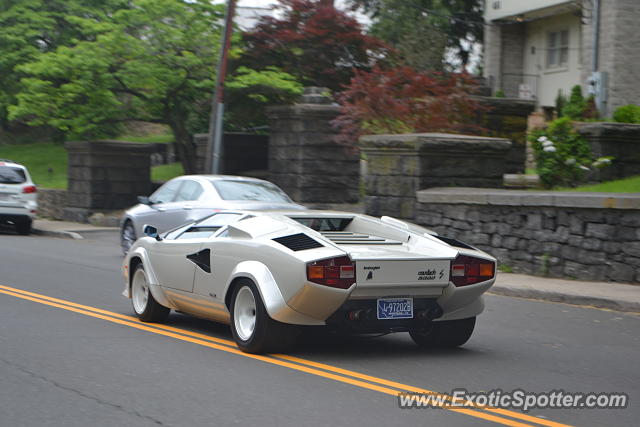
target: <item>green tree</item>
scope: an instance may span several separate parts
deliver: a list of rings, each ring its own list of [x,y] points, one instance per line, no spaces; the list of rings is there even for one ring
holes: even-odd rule
[[[115,11],[128,7],[129,0],[0,0],[0,127],[8,128],[8,106],[15,103],[16,95],[21,89],[20,80],[23,75],[16,67],[35,60],[43,53],[55,51],[58,47],[71,44],[79,40],[91,39],[92,34],[85,31],[84,23],[88,20],[99,22],[107,20]]]
[[[195,172],[195,155],[188,124],[194,121],[194,117],[209,112],[211,95],[215,82],[214,69],[220,42],[222,17],[221,6],[212,5],[208,0],[130,0],[130,8],[118,10],[104,21],[91,18],[75,19],[86,39],[58,47],[53,51],[40,54],[34,61],[18,66],[17,70],[27,76],[21,80],[22,90],[17,95],[17,105],[9,107],[10,118],[27,120],[30,125],[49,125],[61,130],[73,137],[99,137],[111,132],[115,126],[127,121],[138,120],[167,124],[171,129],[177,142],[179,156],[187,173]]]
[[[393,45],[409,65],[420,70],[440,70],[445,67],[465,69],[469,62],[473,45],[483,41],[483,0],[349,0],[352,7],[361,9],[372,18],[371,34]],[[457,60],[450,62],[446,54],[447,49],[454,54]]]
[[[240,66],[227,80],[225,92],[227,106],[225,116],[225,129],[231,131],[250,131],[255,132],[267,128],[268,123],[265,111],[267,106],[289,104],[294,102],[303,92],[303,85],[293,76],[275,67],[269,67],[259,71]]]

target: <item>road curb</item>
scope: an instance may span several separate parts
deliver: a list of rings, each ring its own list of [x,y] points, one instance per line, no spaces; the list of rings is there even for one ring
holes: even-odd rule
[[[583,295],[570,294],[559,292],[546,290],[528,289],[515,288],[501,285],[495,285],[490,288],[489,293],[499,295],[557,302],[573,305],[590,306],[624,312],[636,313],[640,313],[640,303],[618,299]]]
[[[78,233],[70,231],[60,231],[36,229],[32,229],[32,233],[38,235],[54,237],[73,239],[82,239],[85,238]]]

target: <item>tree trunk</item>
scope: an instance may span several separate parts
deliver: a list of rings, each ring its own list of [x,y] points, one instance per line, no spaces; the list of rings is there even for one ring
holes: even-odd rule
[[[185,174],[193,174],[202,173],[202,171],[197,170],[196,148],[191,136],[185,127],[180,123],[170,123],[169,125],[173,132],[176,143],[176,147],[178,158],[182,164]]]

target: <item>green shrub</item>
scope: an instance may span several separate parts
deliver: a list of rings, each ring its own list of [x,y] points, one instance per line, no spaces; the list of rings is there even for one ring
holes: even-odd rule
[[[558,118],[562,117],[562,113],[564,108],[567,103],[567,99],[564,95],[561,89],[559,89],[555,101],[555,108]]]
[[[499,98],[505,98],[505,94],[503,90],[501,89],[499,89],[495,92],[494,97]]]
[[[569,100],[566,104],[562,109],[562,117],[568,117],[574,120],[578,120],[583,118],[583,115],[586,109],[586,102],[582,94],[582,90],[580,85],[575,85],[572,89],[571,94]]]
[[[563,186],[574,187],[585,181],[593,170],[611,165],[613,157],[602,157],[594,161],[590,146],[587,141],[574,130],[570,117],[563,117],[550,123],[546,129],[538,130],[531,133],[529,137],[533,147],[537,163],[538,174],[543,185],[547,188],[551,188],[555,186]]]
[[[618,107],[613,114],[613,119],[615,122],[626,123],[636,123],[640,124],[640,106],[632,104]]]

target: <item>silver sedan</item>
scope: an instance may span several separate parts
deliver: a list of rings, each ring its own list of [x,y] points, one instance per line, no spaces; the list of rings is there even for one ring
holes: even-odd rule
[[[139,236],[143,235],[142,231],[144,224],[153,224],[161,233],[186,223],[198,220],[220,210],[236,209],[243,210],[304,209],[304,207],[293,202],[286,193],[274,184],[263,180],[245,177],[214,175],[188,175],[175,178],[165,183],[149,197],[138,196],[139,203],[125,212],[121,220],[121,246],[125,255]]]

